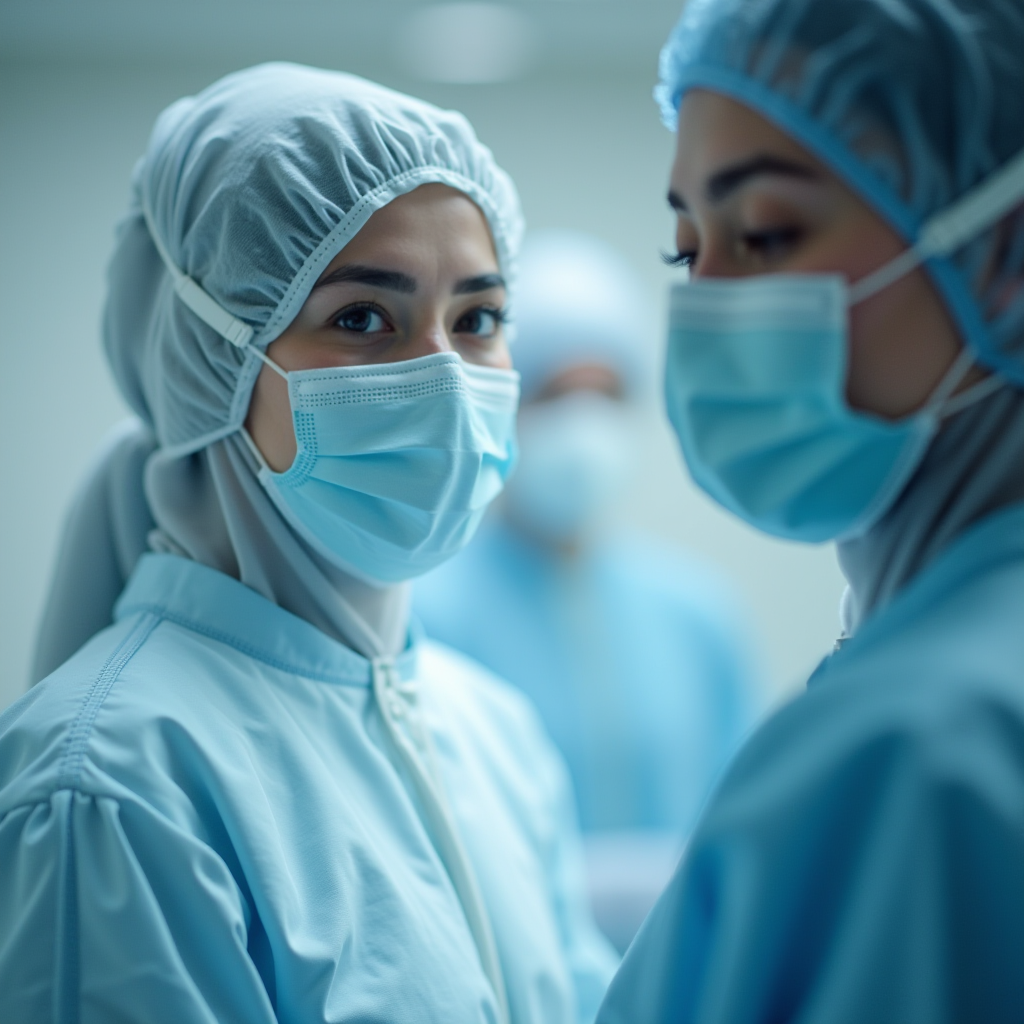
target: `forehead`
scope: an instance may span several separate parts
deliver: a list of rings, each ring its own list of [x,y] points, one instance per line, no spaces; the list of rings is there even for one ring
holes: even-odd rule
[[[672,171],[673,188],[692,188],[723,167],[748,159],[754,154],[769,154],[799,162],[823,173],[828,173],[817,159],[791,137],[757,112],[729,97],[703,89],[692,89],[685,94],[680,105],[675,156]]]
[[[442,260],[454,258],[497,265],[496,250],[488,221],[480,207],[463,192],[440,183],[430,183],[398,197],[372,214],[363,227],[334,258],[326,269],[325,274],[345,263],[388,260],[397,261],[428,256]]]

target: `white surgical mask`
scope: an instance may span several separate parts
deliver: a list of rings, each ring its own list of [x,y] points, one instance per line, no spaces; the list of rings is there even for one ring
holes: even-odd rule
[[[594,391],[576,390],[526,408],[520,414],[518,432],[521,461],[507,486],[506,503],[510,517],[533,534],[553,543],[565,543],[579,538],[592,528],[618,493],[628,475],[632,439],[632,421],[625,403]]]

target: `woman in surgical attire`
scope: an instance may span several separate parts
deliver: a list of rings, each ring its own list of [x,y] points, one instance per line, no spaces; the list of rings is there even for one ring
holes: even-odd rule
[[[640,409],[649,396],[654,357],[644,293],[625,260],[605,242],[568,230],[528,235],[520,257],[513,353],[523,384],[518,428],[520,460],[496,508],[474,541],[455,558],[415,582],[414,607],[428,634],[470,655],[524,691],[535,704],[570,768],[587,848],[594,911],[604,932],[623,950],[670,876],[710,785],[753,721],[760,702],[748,668],[742,615],[724,580],[685,550],[628,531],[610,521],[623,492],[637,482],[632,470],[641,454]]]
[[[117,438],[83,496],[57,576],[101,621],[119,572],[132,569],[110,624],[0,717],[0,1021],[571,1021],[591,1019],[609,975],[610,954],[586,914],[564,772],[525,701],[467,661],[409,635],[407,579],[445,560],[466,542],[509,471],[518,387],[503,337],[507,278],[521,226],[514,188],[462,118],[348,75],[270,64],[231,76],[163,112],[134,175],[132,206],[117,235],[104,328],[105,348],[123,395],[144,425]],[[149,524],[148,549],[132,568],[132,534]],[[95,552],[73,550],[88,537],[107,537]],[[96,592],[81,571],[98,566]]]
[[[692,0],[663,52],[658,93],[665,121],[679,133],[669,200],[677,215],[678,258],[691,279],[673,290],[666,389],[669,412],[693,476],[728,509],[770,534],[810,542],[834,540],[848,580],[844,638],[809,680],[807,692],[769,720],[742,749],[704,811],[681,867],[633,943],[598,1018],[610,1022],[1019,1022],[1024,1009],[1024,367],[1024,6],[1012,0]]]

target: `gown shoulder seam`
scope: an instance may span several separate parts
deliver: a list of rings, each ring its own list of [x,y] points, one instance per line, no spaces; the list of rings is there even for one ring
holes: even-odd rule
[[[69,729],[58,766],[56,790],[76,789],[87,743],[96,717],[104,701],[120,674],[149,636],[160,621],[160,616],[151,612],[142,616],[108,658],[96,676],[83,703]]]

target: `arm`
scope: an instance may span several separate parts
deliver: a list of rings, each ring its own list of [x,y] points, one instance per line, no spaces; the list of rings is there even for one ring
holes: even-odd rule
[[[858,696],[856,685],[833,692],[812,693],[778,715],[750,741],[706,810],[685,861],[632,946],[598,1016],[602,1024],[686,1021],[740,1024],[772,1020],[848,1024],[1016,1019],[1024,999],[1024,829],[1024,742],[1019,723],[989,707],[961,708],[938,722],[919,706],[910,714]]]
[[[12,808],[0,822],[0,1020],[100,1024],[145,1020],[149,1024],[200,1024],[235,1021],[270,1024],[276,1019],[261,979],[247,952],[250,912],[225,863],[206,845],[141,804],[60,789],[46,801]]]

